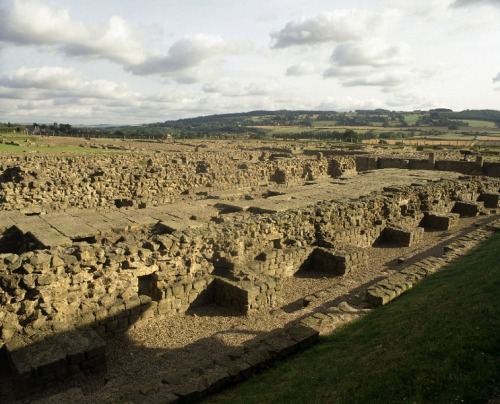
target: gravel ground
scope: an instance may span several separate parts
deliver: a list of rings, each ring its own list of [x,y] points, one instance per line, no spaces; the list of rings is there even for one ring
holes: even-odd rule
[[[85,403],[97,403],[114,402],[127,391],[137,391],[142,387],[167,376],[186,372],[202,363],[216,358],[233,348],[264,333],[300,319],[318,309],[338,304],[360,293],[373,281],[429,255],[440,255],[443,244],[473,229],[476,223],[485,218],[467,218],[459,220],[459,226],[451,231],[427,232],[423,242],[409,248],[371,247],[367,249],[370,264],[367,269],[340,277],[291,277],[284,280],[282,306],[268,313],[250,316],[242,316],[230,309],[211,305],[201,307],[184,315],[172,316],[160,316],[139,321],[122,336],[107,340],[108,371],[105,377],[69,382],[63,387],[67,390],[55,390],[51,393],[61,393],[57,400]],[[316,299],[304,308],[303,298],[328,288],[328,296]],[[27,402],[40,403],[54,402],[54,398],[33,397]],[[399,257],[406,257],[405,263],[398,264]]]

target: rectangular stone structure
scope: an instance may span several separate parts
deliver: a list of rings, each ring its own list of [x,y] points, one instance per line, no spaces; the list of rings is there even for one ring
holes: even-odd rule
[[[91,330],[79,330],[75,330],[33,338],[14,337],[5,344],[6,349],[9,360],[20,387],[25,392],[42,389],[62,381],[78,373],[88,375],[104,371],[106,367],[106,345],[104,340],[95,332]]]
[[[432,213],[427,213],[422,221],[422,227],[446,231],[451,229],[457,225],[459,217],[459,214],[455,213],[446,214]]]
[[[38,216],[25,216],[20,214],[12,217],[11,218],[14,223],[16,228],[24,235],[31,235],[42,248],[52,248],[58,246],[64,246],[72,244],[70,238],[66,236]]]
[[[354,270],[365,268],[367,265],[367,257],[366,252],[362,248],[351,246],[345,246],[344,248],[338,249],[332,249],[319,247],[314,250],[309,258],[309,262],[308,264],[309,270],[313,270],[328,273],[337,276],[342,276]]]
[[[479,215],[481,211],[482,206],[478,203],[474,202],[469,202],[457,201],[454,206],[452,210],[452,213],[457,213],[462,217],[474,217]]]
[[[51,226],[67,237],[73,240],[78,239],[82,239],[96,236],[99,232],[88,224],[82,219],[64,212],[53,212],[42,216],[41,218]]]
[[[423,227],[409,228],[391,226],[387,226],[382,232],[381,237],[382,241],[401,246],[405,247],[409,247],[419,242],[423,239],[424,231]]]
[[[276,306],[278,299],[278,293],[280,286],[277,279],[260,275],[259,279],[253,281],[247,280],[234,281],[219,277],[216,278],[214,284],[214,300],[216,304],[227,307],[233,307],[243,314],[248,314],[263,309],[268,309]]]
[[[480,201],[484,202],[484,207],[487,208],[497,208],[500,206],[499,201],[500,203],[500,193],[495,193],[491,192],[493,193],[481,193],[478,199],[478,201]]]

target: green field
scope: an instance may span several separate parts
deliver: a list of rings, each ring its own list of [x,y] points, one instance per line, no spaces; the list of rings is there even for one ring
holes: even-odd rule
[[[483,403],[500,396],[500,267],[498,257],[500,246],[500,233],[496,235],[448,268],[428,278],[397,300],[340,329],[331,336],[323,337],[318,345],[288,361],[284,362],[238,386],[210,399],[209,402],[254,403],[451,403]]]
[[[474,120],[461,120],[464,122],[468,123],[470,127],[481,127],[494,128],[496,127],[495,123],[490,121]]]
[[[419,114],[404,114],[404,118],[408,125],[413,126],[415,125],[419,117]]]
[[[125,152],[118,150],[110,150],[87,147],[71,146],[28,145],[27,143],[21,143],[21,141],[19,146],[0,143],[0,153],[7,153],[11,154],[24,153],[58,154],[64,153],[73,154],[121,154]]]
[[[332,120],[330,121],[314,121],[313,125],[315,126],[313,127],[335,127],[336,125],[336,121]]]

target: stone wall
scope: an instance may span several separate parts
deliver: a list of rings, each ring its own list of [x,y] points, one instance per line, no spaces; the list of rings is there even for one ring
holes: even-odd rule
[[[485,175],[493,177],[500,177],[500,173],[499,164],[488,162],[482,163],[482,160],[473,162],[461,160],[435,160],[433,155],[426,159],[421,159],[398,157],[378,157],[359,155],[355,157],[357,172],[379,169],[392,168],[416,170],[430,170],[451,171],[471,175]]]
[[[113,156],[52,157],[44,156],[3,156],[0,160],[0,210],[19,209],[29,209],[48,212],[72,207],[87,208],[122,207],[132,206],[137,207],[154,206],[174,202],[193,195],[207,195],[214,192],[237,188],[250,190],[256,187],[272,185],[277,186],[299,185],[305,182],[334,175],[340,176],[348,172],[350,176],[356,174],[354,160],[348,157],[317,158],[317,156],[294,156],[290,158],[277,158],[267,153],[259,155],[255,152],[215,153],[199,152],[173,155],[157,154],[148,158],[129,155]]]
[[[175,216],[175,210],[183,210],[183,203],[151,209],[147,206],[186,197],[217,198],[216,192],[242,186],[242,201],[259,194],[280,192],[260,189],[260,185],[277,187],[304,184],[309,181],[353,174],[354,161],[351,156],[340,159],[273,157],[249,152],[221,157],[203,153],[175,157],[155,156],[143,163],[136,158],[96,157],[85,161],[75,158],[4,158],[0,185],[5,192],[1,207],[8,213],[0,215],[1,246],[0,253],[0,349],[5,345],[22,379],[23,361],[18,360],[38,336],[54,337],[80,330],[83,334],[92,331],[97,338],[123,332],[138,320],[162,314],[175,315],[207,303],[228,305],[245,315],[279,306],[282,289],[281,280],[304,268],[303,275],[315,269],[340,277],[351,271],[363,271],[368,260],[362,248],[379,241],[389,241],[408,245],[420,241],[424,227],[451,228],[459,215],[477,215],[498,207],[500,182],[492,178],[470,177],[430,182],[424,185],[396,186],[353,200],[327,199],[281,209],[237,209],[237,204],[192,205],[196,210],[188,216]],[[102,364],[102,358],[93,360],[94,351],[83,346],[74,352],[70,348],[62,355],[50,355],[53,362],[36,364],[31,383],[34,387],[61,380],[95,365],[96,372]],[[75,209],[64,212],[50,212],[59,208],[101,207],[93,213]],[[405,164],[387,158],[381,165]],[[132,205],[124,215],[115,202],[122,206]],[[99,166],[112,165],[105,173]],[[24,211],[10,211],[14,205]]]
[[[349,238],[350,244],[362,247],[374,242],[384,229],[396,226],[406,227],[411,234],[422,233],[417,227],[426,212],[449,214],[458,203],[476,205],[475,201],[485,192],[498,191],[498,182],[482,180],[463,180],[459,181],[442,181],[424,186],[411,186],[387,189],[381,194],[375,194],[357,201],[341,203],[324,201],[313,206],[270,214],[237,213],[224,215],[224,221],[208,221],[204,226],[171,232],[165,227],[148,226],[128,231],[98,235],[91,241],[74,242],[70,245],[21,253],[5,252],[0,255],[1,336],[4,343],[17,333],[32,335],[39,332],[57,332],[85,324],[94,325],[101,333],[114,333],[125,329],[142,316],[183,313],[194,304],[212,300],[208,291],[215,275],[238,281],[252,274],[271,276],[291,276],[302,266],[315,246],[337,249]],[[225,273],[219,275],[219,271],[225,264]]]

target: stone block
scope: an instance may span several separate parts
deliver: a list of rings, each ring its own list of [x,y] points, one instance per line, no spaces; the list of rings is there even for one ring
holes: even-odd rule
[[[499,203],[500,201],[500,193],[481,193],[478,199],[478,201],[480,201],[484,203],[484,207],[487,208],[496,208],[500,207]]]
[[[77,369],[83,370],[97,366],[102,367],[106,365],[105,348],[105,342],[92,330],[79,331],[75,330],[56,334],[50,334],[35,338],[9,341],[6,345],[7,353],[14,371],[17,376],[18,382],[24,388],[44,386],[48,386],[76,373]]]
[[[481,213],[482,207],[480,204],[473,202],[467,202],[457,201],[454,206],[452,210],[452,213],[457,213],[462,217],[473,217],[478,215]]]
[[[319,247],[312,252],[308,260],[308,270],[328,273],[335,276],[342,276],[351,271],[364,268],[367,266],[367,256],[365,252],[362,248],[351,246],[345,246],[341,248],[334,249]]]
[[[434,213],[427,213],[424,217],[421,224],[423,227],[428,228],[445,231],[454,228],[458,224],[459,214],[457,213],[444,214]]]
[[[424,234],[424,230],[422,227],[410,228],[406,228],[393,226],[389,226],[384,228],[381,235],[381,240],[388,243],[397,245],[405,247],[409,247],[419,242],[423,239]]]

